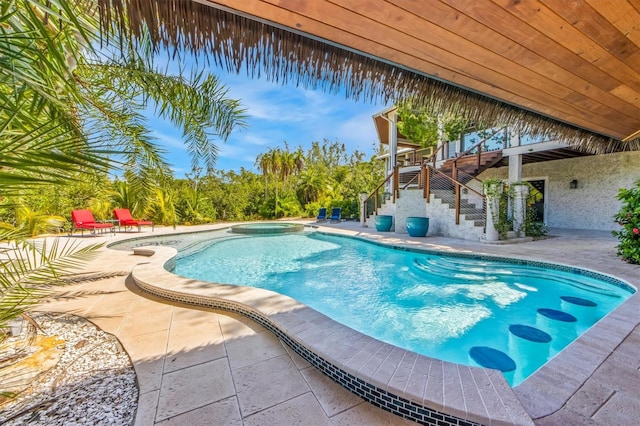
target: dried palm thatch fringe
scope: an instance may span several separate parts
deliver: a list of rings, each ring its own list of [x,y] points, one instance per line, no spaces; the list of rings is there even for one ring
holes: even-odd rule
[[[489,126],[506,125],[537,135],[566,140],[577,149],[596,154],[630,150],[640,150],[640,138],[625,142],[591,132],[397,66],[311,38],[191,0],[99,0],[101,25],[105,38],[114,28],[118,36],[141,38],[144,29],[148,29],[155,48],[182,49],[209,54],[215,64],[237,74],[244,68],[249,76],[254,78],[264,74],[272,81],[335,93],[344,85],[347,98],[386,103],[412,97],[417,104],[424,104],[433,114],[450,113],[465,117],[469,121]]]

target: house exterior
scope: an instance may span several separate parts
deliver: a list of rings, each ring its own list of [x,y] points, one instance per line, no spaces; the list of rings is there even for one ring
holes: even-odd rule
[[[619,211],[621,204],[617,197],[619,188],[630,188],[640,177],[640,151],[628,151],[605,154],[553,160],[524,164],[522,168],[522,181],[542,182],[544,191],[543,206],[544,223],[549,227],[601,230],[611,231],[619,228],[612,217]],[[508,179],[508,166],[487,169],[477,177],[482,180],[492,178]]]
[[[385,162],[388,178],[386,189],[387,193],[395,193],[374,214],[394,215],[394,230],[398,233],[406,233],[406,218],[412,216],[425,216],[430,218],[429,235],[439,235],[474,240],[492,240],[486,231],[487,210],[486,201],[479,195],[484,193],[482,182],[488,179],[500,179],[507,183],[528,182],[542,194],[542,199],[534,205],[538,219],[548,227],[613,231],[619,226],[612,219],[622,205],[617,198],[619,189],[631,187],[640,177],[640,151],[622,151],[596,155],[571,146],[563,141],[523,136],[507,128],[497,129],[489,135],[467,132],[457,141],[442,141],[432,150],[424,150],[407,140],[397,131],[395,110],[392,106],[373,116],[380,142],[389,146],[389,153],[380,157]],[[431,187],[436,176],[440,179],[441,188],[424,189],[426,172],[421,169],[425,163],[432,164],[433,170],[429,171]],[[451,185],[455,178],[460,182],[459,204],[455,208],[455,189]],[[397,166],[397,183],[390,176]],[[453,172],[451,164],[457,161],[457,172]],[[373,226],[374,218],[369,218],[368,225]]]

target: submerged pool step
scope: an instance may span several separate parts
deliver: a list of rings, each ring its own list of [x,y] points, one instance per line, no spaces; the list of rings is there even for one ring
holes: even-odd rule
[[[518,379],[522,379],[549,360],[551,344],[553,339],[550,334],[535,327],[522,324],[513,324],[509,326],[508,353],[517,360],[518,370],[515,374]]]
[[[507,380],[511,380],[512,379],[517,366],[515,361],[507,354],[499,350],[486,346],[474,346],[469,350],[468,354],[473,363],[482,367],[501,371]]]
[[[576,329],[577,321],[576,317],[566,312],[554,309],[545,308],[541,308],[536,310],[536,326],[554,336],[552,343],[552,348],[559,351],[572,341],[577,337],[577,331]]]
[[[471,280],[486,279],[484,280],[496,279],[499,277],[512,277],[513,280],[520,278],[542,279],[568,285],[589,292],[615,298],[619,298],[620,296],[604,288],[568,277],[559,278],[552,273],[547,273],[543,270],[522,265],[512,265],[505,263],[498,263],[498,267],[489,265],[479,267],[476,265],[471,265],[467,262],[462,262],[462,266],[469,265],[467,268],[461,266],[457,261],[426,258],[414,258],[414,264],[423,271],[442,276],[451,276],[463,274],[469,276]]]
[[[461,271],[458,269],[443,268],[435,265],[422,263],[419,259],[414,259],[414,265],[417,270],[430,275],[449,278],[454,277],[464,281],[483,281],[497,279],[497,275],[478,274],[465,271]]]
[[[572,296],[561,296],[561,309],[579,318],[590,326],[596,322],[599,318],[597,307],[597,303],[590,300]]]

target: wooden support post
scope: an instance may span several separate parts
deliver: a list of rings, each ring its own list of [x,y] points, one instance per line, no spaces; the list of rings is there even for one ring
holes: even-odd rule
[[[456,225],[459,225],[460,221],[460,185],[456,183],[455,184],[455,211]]]
[[[392,198],[393,196],[393,203],[395,203],[398,195],[399,189],[399,167],[394,168],[394,174],[393,183],[394,185]]]
[[[423,168],[424,174],[425,172],[424,179],[424,186],[423,191],[424,197],[429,204],[430,200],[430,189],[431,185],[430,180],[431,171],[428,166],[424,166]]]

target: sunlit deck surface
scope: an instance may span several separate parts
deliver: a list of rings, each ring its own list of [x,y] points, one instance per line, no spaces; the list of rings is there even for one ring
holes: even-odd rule
[[[47,301],[40,310],[68,312],[83,316],[119,338],[134,363],[140,388],[140,398],[136,424],[194,424],[213,419],[219,424],[263,425],[268,424],[414,424],[364,401],[329,379],[262,325],[242,315],[217,309],[190,306],[154,297],[141,290],[130,275],[109,278],[62,288],[59,296]],[[512,390],[503,386],[490,372],[485,375],[492,392],[485,392],[478,369],[442,367],[439,381],[441,395],[434,398],[433,388],[398,378],[399,365],[411,356],[392,350],[374,371],[366,371],[376,354],[363,354],[362,368],[358,369],[337,354],[335,361],[347,371],[367,375],[376,386],[402,389],[408,399],[419,388],[426,407],[479,422],[478,413],[484,413],[486,424],[547,424],[635,424],[640,415],[640,400],[636,397],[640,383],[640,296],[636,293],[530,378]],[[520,244],[496,245],[437,237],[411,238],[405,234],[379,233],[356,222],[322,223],[319,229],[399,245],[448,251],[481,253],[559,263],[589,269],[618,277],[638,288],[640,284],[640,268],[620,261],[615,255],[616,241],[609,232],[580,230],[552,229],[548,239]],[[260,308],[264,316],[287,326],[286,333],[300,339],[312,350],[332,362],[329,339],[307,327],[316,320],[323,322],[322,316],[290,299],[256,300],[253,292],[238,292],[229,298]],[[161,247],[156,255],[147,257],[106,249],[84,269],[103,273],[131,271],[168,292],[185,292],[192,296],[205,297],[211,291],[194,280],[167,279],[167,272],[156,266],[154,258],[168,253]],[[206,230],[230,226],[226,224],[194,227],[160,228],[142,235],[174,234],[178,232]],[[87,243],[128,238],[142,234],[117,234],[73,239]],[[309,315],[307,324],[294,325],[303,315]],[[489,395],[504,395],[500,402]],[[437,407],[427,401],[442,401]],[[334,326],[328,321],[319,328]]]

